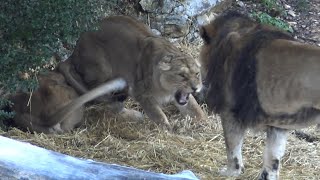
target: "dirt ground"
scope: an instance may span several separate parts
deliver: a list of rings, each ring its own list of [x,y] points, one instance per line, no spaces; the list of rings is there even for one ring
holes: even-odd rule
[[[168,106],[165,113],[169,116],[170,121],[174,127],[174,132],[163,131],[147,119],[141,122],[111,118],[106,111],[104,105],[94,105],[86,108],[85,123],[79,128],[70,133],[59,135],[34,134],[23,132],[15,128],[0,132],[0,135],[27,142],[56,151],[81,158],[86,158],[108,163],[112,163],[165,173],[175,173],[187,169],[192,170],[200,179],[240,179],[245,180],[256,179],[261,168],[265,134],[249,132],[245,139],[243,151],[245,171],[239,178],[227,178],[219,175],[218,171],[226,164],[226,158],[223,134],[218,115],[209,113],[209,120],[200,122],[195,119],[181,117],[175,108]],[[293,134],[289,134],[286,152],[282,161],[281,174],[282,179],[295,179],[299,180],[306,179],[320,179],[320,143],[317,139],[311,142],[298,138]],[[315,45],[320,45],[320,31],[319,27],[320,5],[319,0],[310,0],[306,10],[299,9],[301,0],[281,0],[282,5],[287,5],[285,11],[293,11],[295,16],[281,17],[293,25],[294,33],[298,40]],[[261,6],[251,1],[233,1],[216,10],[217,14],[224,9],[236,8],[244,12],[264,10]],[[199,45],[185,45],[181,47],[191,52],[197,58],[199,51]],[[313,126],[303,131],[320,138],[320,133],[315,131]],[[142,110],[134,101],[129,100],[126,107]],[[206,104],[201,105],[206,112]]]
[[[280,14],[275,17],[279,17],[283,20],[291,25],[294,31],[293,33],[297,40],[315,45],[320,46],[320,30],[319,26],[320,22],[320,0],[277,0],[278,3],[282,8],[281,12],[286,12],[281,14],[274,12],[270,11],[265,6],[261,5],[260,0],[245,0],[243,1],[234,1],[231,6],[236,9],[240,11],[249,13],[262,11],[263,12],[270,12],[270,14]],[[261,1],[267,1],[263,0]]]

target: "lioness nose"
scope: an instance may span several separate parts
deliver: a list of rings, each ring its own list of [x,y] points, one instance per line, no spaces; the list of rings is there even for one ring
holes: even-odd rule
[[[194,91],[192,92],[196,92],[198,88],[193,86],[193,87],[190,88]]]

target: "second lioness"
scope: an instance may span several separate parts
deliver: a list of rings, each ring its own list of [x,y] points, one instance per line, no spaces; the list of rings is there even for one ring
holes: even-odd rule
[[[205,115],[191,93],[198,92],[202,87],[202,83],[200,75],[200,64],[190,56],[183,53],[169,42],[162,38],[153,34],[147,26],[131,17],[123,16],[113,16],[105,19],[101,22],[100,30],[93,32],[86,32],[81,35],[79,40],[73,53],[66,61],[60,64],[60,70],[65,76],[68,82],[80,93],[84,93],[91,89],[112,78],[117,77],[125,78],[129,85],[130,89],[130,94],[135,100],[139,102],[143,109],[150,119],[160,124],[164,124],[170,126],[168,120],[161,107],[164,103],[175,102],[175,104],[183,114],[187,114],[201,118],[205,118]],[[112,102],[111,106],[114,112],[123,113],[134,116],[137,112],[125,109],[122,102]]]

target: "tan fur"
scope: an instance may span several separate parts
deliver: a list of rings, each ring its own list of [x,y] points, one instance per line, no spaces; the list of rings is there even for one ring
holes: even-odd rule
[[[259,100],[264,111],[269,114],[277,114],[285,112],[288,114],[295,114],[302,107],[309,107],[320,108],[320,48],[297,42],[285,40],[275,40],[267,47],[260,51],[257,55],[258,62],[257,67],[259,71],[257,75],[258,89]],[[288,128],[295,129],[294,124],[287,124]]]
[[[67,132],[73,129],[77,126],[80,125],[83,117],[83,104],[101,95],[125,88],[125,83],[123,80],[119,79],[107,83],[99,87],[94,89],[79,97],[75,90],[73,88],[66,84],[64,76],[57,72],[46,72],[48,73],[43,73],[38,76],[39,84],[39,88],[32,93],[19,93],[11,95],[10,99],[14,104],[12,108],[15,112],[14,122],[19,127],[26,130],[47,133],[62,133]]]
[[[301,128],[320,123],[320,48],[294,41],[292,37],[274,28],[256,23],[249,18],[236,12],[227,12],[201,28],[200,32],[204,42],[201,53],[202,73],[206,75],[205,83],[209,85],[206,97],[210,109],[221,115],[227,152],[228,165],[220,173],[229,176],[236,176],[240,174],[243,167],[241,148],[246,129],[253,128],[267,131],[267,140],[264,154],[263,165],[259,179],[279,179],[280,161],[285,152],[286,134],[289,129]]]
[[[112,16],[101,21],[100,30],[93,32],[86,32],[82,34],[71,57],[67,60],[59,65],[59,69],[64,75],[69,83],[80,93],[84,93],[89,90],[114,77],[122,77],[128,82],[130,89],[130,95],[139,102],[146,114],[155,122],[169,126],[168,120],[161,108],[163,104],[175,101],[179,109],[187,114],[191,114],[204,119],[205,115],[191,94],[192,93],[201,89],[202,85],[200,75],[200,65],[191,57],[183,53],[169,42],[162,38],[153,34],[149,28],[144,24],[130,17],[124,16]],[[134,114],[133,110],[128,110],[124,108],[122,102],[111,102],[111,107],[115,113],[130,112]],[[187,95],[191,97],[186,105],[179,105],[187,102]],[[99,100],[109,100],[106,98],[99,98]],[[177,101],[186,101],[179,104]],[[180,95],[184,97],[176,97]]]

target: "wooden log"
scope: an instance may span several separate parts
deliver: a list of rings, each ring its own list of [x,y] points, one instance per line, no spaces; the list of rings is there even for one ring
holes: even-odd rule
[[[0,179],[15,179],[46,180],[57,179],[80,180],[104,180],[108,179],[117,180],[140,180],[144,179],[161,180],[196,180],[198,179],[190,170],[185,170],[177,174],[172,175],[140,170],[135,168],[122,166],[114,164],[108,164],[84,159],[80,159],[38,147],[27,143],[14,140],[0,136]]]

